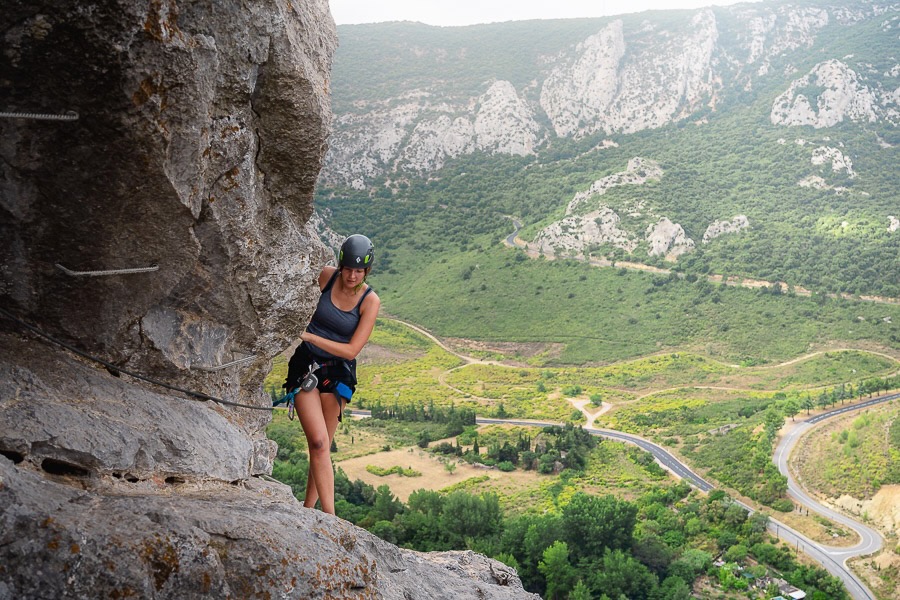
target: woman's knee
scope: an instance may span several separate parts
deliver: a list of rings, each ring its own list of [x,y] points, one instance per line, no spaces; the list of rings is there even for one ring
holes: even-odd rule
[[[311,454],[322,454],[330,449],[330,441],[326,432],[325,434],[307,435],[308,447]]]

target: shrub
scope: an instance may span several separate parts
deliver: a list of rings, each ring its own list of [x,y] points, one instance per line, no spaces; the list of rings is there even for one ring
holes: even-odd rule
[[[788,513],[794,511],[794,505],[792,501],[786,498],[780,498],[771,503],[771,507],[779,512]]]

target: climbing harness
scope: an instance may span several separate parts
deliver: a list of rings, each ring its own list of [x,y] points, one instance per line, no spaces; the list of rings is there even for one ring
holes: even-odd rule
[[[0,118],[22,119],[41,120],[49,120],[72,121],[77,120],[79,117],[78,113],[74,111],[68,111],[63,114],[34,113],[14,112],[10,112],[0,111]]]
[[[318,379],[315,373],[322,365],[318,364],[315,360],[311,364],[308,372],[301,382],[300,387],[302,390],[308,392],[315,388],[318,384]]]
[[[264,411],[270,411],[271,408],[249,405],[228,401],[200,392],[189,390],[168,384],[136,373],[122,368],[111,363],[82,351],[45,333],[36,327],[23,321],[4,309],[0,307],[0,315],[18,324],[37,335],[84,358],[104,366],[112,373],[122,373],[136,379],[144,381],[160,387],[185,394],[191,399],[202,401],[212,401],[221,405]]]
[[[67,275],[73,277],[85,277],[108,276],[139,273],[153,272],[159,269],[159,265],[152,265],[148,267],[131,268],[127,269],[109,270],[79,271],[74,271],[69,269],[58,263],[53,265]]]

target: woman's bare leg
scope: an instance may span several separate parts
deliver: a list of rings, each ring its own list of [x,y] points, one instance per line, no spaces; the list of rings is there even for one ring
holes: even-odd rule
[[[310,508],[315,506],[316,500],[321,500],[322,511],[335,515],[334,498],[334,474],[330,454],[330,449],[337,427],[339,414],[343,406],[343,399],[339,405],[336,395],[321,393],[316,389],[310,392],[298,394],[298,413],[308,444],[310,462],[304,506]]]

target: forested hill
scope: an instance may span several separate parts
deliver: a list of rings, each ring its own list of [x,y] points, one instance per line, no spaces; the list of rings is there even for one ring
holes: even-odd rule
[[[519,237],[548,256],[636,261],[704,278],[711,274],[776,282],[810,293],[900,297],[900,15],[896,3],[878,0],[850,2],[764,2],[694,10],[653,11],[607,18],[516,22],[444,29],[410,22],[341,26],[331,85],[335,121],[330,147],[319,182],[317,204],[333,228],[342,233],[366,229],[380,248],[377,281],[387,291],[440,280],[440,264],[459,263],[461,272],[480,263],[472,253],[492,250],[512,231],[511,216],[524,224]]]

